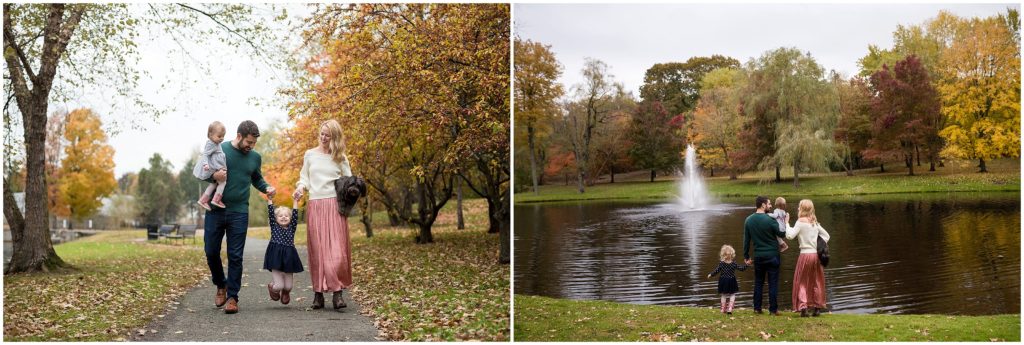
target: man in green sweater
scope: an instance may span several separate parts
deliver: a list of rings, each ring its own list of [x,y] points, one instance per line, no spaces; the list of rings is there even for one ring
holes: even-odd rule
[[[212,209],[205,214],[204,235],[206,259],[211,273],[211,280],[218,287],[214,302],[218,307],[223,306],[225,313],[232,314],[238,311],[238,293],[241,287],[242,259],[248,226],[248,202],[250,194],[250,185],[272,198],[276,190],[264,180],[261,171],[261,156],[252,150],[260,134],[257,125],[251,121],[245,120],[238,127],[236,138],[230,142],[220,143],[226,157],[227,171],[217,171],[207,182],[227,180],[222,196],[226,209],[211,205]],[[220,254],[222,240],[227,237],[228,273],[226,279]]]
[[[778,222],[766,214],[771,205],[769,198],[762,196],[757,196],[755,202],[756,212],[748,217],[744,224],[743,247],[743,255],[747,266],[754,264],[754,283],[753,300],[754,310],[758,314],[762,313],[763,288],[766,278],[769,288],[769,312],[773,315],[779,316],[777,299],[780,262],[779,246],[776,237],[785,237],[785,232],[780,230]],[[749,255],[751,243],[753,243],[753,261]]]

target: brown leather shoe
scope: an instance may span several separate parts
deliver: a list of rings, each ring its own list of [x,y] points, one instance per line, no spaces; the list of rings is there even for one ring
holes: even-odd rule
[[[320,309],[324,308],[324,300],[323,293],[319,292],[315,292],[312,308],[313,309]]]
[[[224,305],[226,301],[226,288],[217,288],[217,291],[215,297],[215,304],[218,308]]]
[[[344,300],[343,295],[343,291],[339,290],[339,291],[334,292],[332,298],[332,303],[335,310],[347,307],[347,305]]]
[[[282,290],[280,297],[280,299],[281,303],[287,305],[290,301],[290,290]]]
[[[232,298],[227,301],[226,307],[225,305],[224,310],[227,315],[228,314],[233,314],[238,312],[237,300],[233,298]]]
[[[281,294],[279,292],[275,292],[272,287],[273,287],[273,283],[269,283],[267,286],[269,295],[270,297],[273,301],[277,301],[281,298]]]

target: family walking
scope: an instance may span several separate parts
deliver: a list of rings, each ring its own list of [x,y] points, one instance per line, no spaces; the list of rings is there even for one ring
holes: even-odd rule
[[[212,123],[208,129],[206,146],[192,173],[197,177],[211,183],[197,202],[206,210],[204,229],[205,252],[213,283],[217,286],[214,302],[228,314],[238,313],[238,295],[241,285],[243,252],[247,233],[250,185],[268,196],[268,213],[271,220],[271,239],[265,254],[263,268],[271,272],[271,282],[266,285],[271,299],[286,304],[290,303],[293,284],[293,274],[303,272],[303,265],[293,242],[298,222],[298,210],[274,205],[272,200],[277,190],[265,181],[261,172],[261,156],[253,149],[260,135],[257,125],[248,119],[238,126],[236,139],[224,143],[225,127],[219,122]],[[306,152],[293,197],[296,207],[300,199],[308,193],[307,226],[308,262],[314,293],[312,309],[325,308],[324,292],[332,292],[332,306],[335,310],[347,307],[342,292],[352,285],[351,254],[346,215],[339,212],[339,203],[353,202],[347,198],[339,200],[334,181],[344,176],[353,176],[346,154],[344,138],[340,124],[334,120],[328,120],[321,125],[317,146]],[[226,238],[228,265],[226,277],[220,254],[222,241]]]
[[[798,206],[798,218],[791,228],[789,214],[785,211],[786,205],[784,198],[777,198],[775,212],[769,212],[773,207],[768,197],[758,196],[755,201],[756,212],[748,217],[744,223],[743,244],[744,264],[735,263],[736,250],[730,245],[723,245],[719,255],[721,260],[717,267],[707,277],[719,275],[718,291],[721,296],[721,312],[731,315],[738,287],[735,271],[743,271],[753,265],[754,271],[753,307],[756,314],[763,314],[763,288],[767,282],[769,299],[768,312],[773,315],[778,315],[778,282],[781,263],[780,253],[789,247],[781,238],[798,239],[800,253],[797,260],[793,281],[792,300],[794,311],[799,311],[802,317],[819,316],[821,311],[826,309],[826,296],[823,263],[819,258],[819,236],[823,242],[829,241],[829,233],[817,222],[813,203],[807,199],[801,200]],[[753,246],[753,257],[749,254]]]

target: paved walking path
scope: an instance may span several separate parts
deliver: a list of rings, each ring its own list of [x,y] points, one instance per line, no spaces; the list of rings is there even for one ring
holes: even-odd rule
[[[330,293],[325,294],[326,309],[310,310],[313,296],[305,247],[297,247],[306,271],[296,274],[290,303],[286,305],[270,299],[265,285],[271,280],[270,272],[262,270],[263,258],[268,240],[248,239],[244,250],[242,287],[239,293],[239,313],[228,315],[214,305],[215,287],[208,278],[171,305],[162,318],[158,317],[145,328],[147,332],[141,336],[137,331],[133,336],[133,341],[374,341],[378,332],[369,318],[359,313],[359,306],[346,291],[345,296],[347,307],[338,312],[331,308]]]

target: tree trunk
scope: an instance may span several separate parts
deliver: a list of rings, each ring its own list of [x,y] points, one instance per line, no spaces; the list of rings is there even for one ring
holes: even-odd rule
[[[499,264],[509,264],[511,260],[510,212],[510,201],[511,194],[505,191],[499,199],[500,206],[498,212],[500,242],[499,256],[498,260]]]
[[[14,236],[15,230],[12,225],[12,238],[20,238],[20,241],[12,241],[13,247],[11,262],[7,266],[6,273],[30,272],[39,271],[48,272],[55,269],[69,266],[54,252],[49,232],[49,223],[47,215],[47,199],[44,166],[45,154],[44,150],[45,136],[45,113],[47,104],[44,102],[35,104],[23,114],[25,127],[26,157],[27,173],[26,177],[24,225],[20,236]]]
[[[488,208],[489,225],[487,233],[499,233],[500,229],[501,215],[499,214],[500,208],[491,198],[487,198]]]
[[[538,188],[538,179],[536,158],[535,141],[535,130],[532,126],[528,126],[528,141],[530,154],[531,174],[533,186],[533,191],[535,195],[539,195]],[[459,200],[461,204],[461,187],[460,190],[460,198]],[[461,207],[460,209],[460,221],[461,219]],[[461,227],[458,229],[462,229],[465,227]]]
[[[432,222],[426,221],[428,217],[428,210],[426,194],[426,187],[424,182],[418,181],[416,185],[418,197],[418,216],[419,220],[418,225],[420,230],[418,236],[416,236],[416,244],[424,244],[433,243],[432,232]]]
[[[389,225],[392,226],[398,226],[402,224],[401,220],[397,214],[393,212],[388,212],[389,221]]]
[[[933,154],[930,154],[929,157],[929,161],[930,167],[929,171],[932,172],[936,171],[935,166],[935,158]]]
[[[462,181],[460,180],[455,181],[456,185],[457,201],[457,229],[461,230],[465,229],[465,225],[463,211]],[[536,183],[535,186],[536,189]]]
[[[5,219],[9,226],[12,237],[11,239],[13,243],[18,243],[22,241],[25,228],[25,221],[13,195],[11,188],[10,189],[11,183],[5,176],[3,187],[3,201],[4,205],[3,209]]]
[[[502,217],[499,234],[500,238],[499,264],[509,264],[511,260],[510,247],[511,236],[510,235],[510,222],[505,219],[505,217]],[[504,200],[502,208],[504,208],[503,214],[508,214],[508,201]]]
[[[582,194],[583,193],[585,192],[584,187],[584,180],[585,176],[583,171],[582,170],[578,170],[577,174],[578,180],[578,193]]]
[[[714,166],[710,167],[710,177],[714,177],[714,167],[712,167]]]
[[[367,193],[364,199],[364,207],[361,213],[361,221],[364,226],[367,238],[371,238],[373,236],[372,221],[372,214],[371,207],[372,205],[371,194]]]
[[[850,150],[849,146],[843,145],[846,149],[846,157],[845,162],[848,164],[845,164],[846,171],[846,175],[849,176],[853,176],[852,170],[853,164],[853,158],[851,154],[850,155]]]
[[[885,172],[884,167],[884,163],[881,163],[880,166],[880,172],[883,173]]]
[[[650,174],[650,182],[654,182],[656,175],[656,171],[655,169],[651,169]]]
[[[915,146],[916,155],[917,161],[917,166],[921,167],[921,162],[920,149],[916,144]]]
[[[799,186],[799,162],[795,161],[793,166],[794,180],[793,184],[794,188],[800,187]]]
[[[981,173],[985,173],[988,172],[987,169],[984,159],[980,159],[979,157],[979,163],[978,168],[981,169],[977,172]]]
[[[613,184],[615,183],[615,175],[614,166],[613,166],[611,167],[610,168],[610,183]]]
[[[776,164],[775,169],[776,176],[775,181],[777,182],[781,182],[781,166]]]
[[[908,169],[908,176],[914,176],[914,158],[913,153],[911,153],[906,157]]]
[[[421,224],[420,223],[419,228],[420,229],[419,234],[415,239],[417,244],[426,244],[433,243],[432,233],[431,230],[431,225]]]

